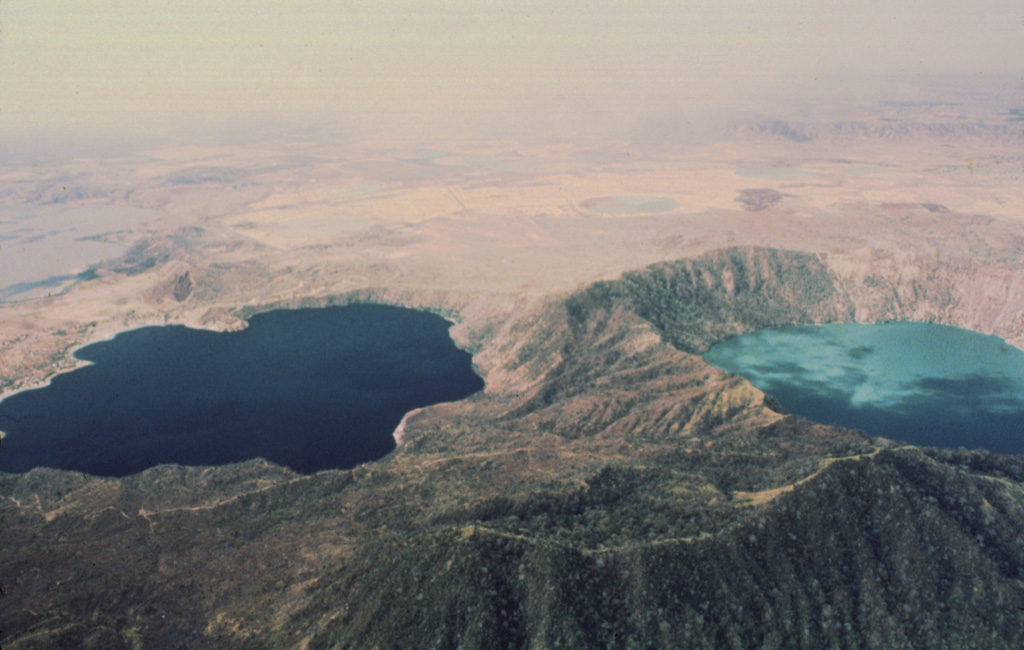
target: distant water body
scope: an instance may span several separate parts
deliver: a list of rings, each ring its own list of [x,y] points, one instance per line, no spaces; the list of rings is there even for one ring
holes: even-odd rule
[[[450,322],[427,312],[380,305],[356,305],[318,309],[278,310],[253,316],[244,331],[220,333],[173,326],[139,328],[82,348],[74,355],[93,364],[54,377],[48,386],[15,394],[0,403],[0,428],[8,433],[0,450],[0,472],[21,472],[41,466],[108,476],[126,476],[160,464],[217,465],[261,457],[303,473],[349,467],[384,456],[394,448],[393,432],[407,411],[436,403],[464,398],[483,388],[483,381],[472,371],[471,356],[455,347],[448,333]]]
[[[669,197],[647,196],[631,196],[620,196],[598,197],[587,199],[580,203],[581,207],[596,213],[618,217],[657,214],[675,211],[681,207],[679,202]]]
[[[735,173],[742,177],[763,180],[785,181],[804,180],[814,178],[817,174],[805,170],[789,168],[752,168],[739,170]]]
[[[1001,453],[1024,454],[1024,352],[997,338],[949,326],[900,322],[881,324],[838,324],[765,330],[730,339],[713,347],[703,357],[711,364],[744,377],[777,400],[785,410],[819,422],[859,429],[871,434],[925,446],[952,448],[982,448]]]
[[[14,206],[0,207],[0,244],[4,253],[0,257],[0,302],[25,300],[63,291],[97,263],[123,255],[125,248],[117,236],[159,216],[157,212],[128,206],[80,203],[73,194],[57,197],[48,205],[29,207]]]

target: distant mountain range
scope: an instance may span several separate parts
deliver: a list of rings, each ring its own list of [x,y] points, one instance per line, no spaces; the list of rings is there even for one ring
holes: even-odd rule
[[[770,119],[732,122],[727,129],[733,134],[740,137],[768,137],[800,143],[818,141],[848,140],[852,141],[877,140],[891,142],[900,142],[927,139],[959,140],[964,139],[990,139],[1005,142],[1015,142],[1024,141],[1024,128],[1019,117],[1010,116],[1004,120],[987,122],[964,120],[923,121],[882,119],[875,121],[852,120],[848,121],[805,122]]]

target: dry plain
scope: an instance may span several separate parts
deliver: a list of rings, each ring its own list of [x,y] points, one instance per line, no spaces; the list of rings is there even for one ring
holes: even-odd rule
[[[1024,249],[1024,172],[1018,139],[954,136],[831,137],[822,142],[797,142],[762,134],[646,152],[624,145],[584,149],[570,145],[530,146],[512,142],[404,151],[357,145],[294,142],[237,150],[227,147],[176,147],[110,160],[12,166],[0,170],[4,207],[29,213],[57,205],[82,208],[84,214],[131,208],[142,217],[105,236],[129,252],[127,258],[94,263],[87,282],[76,276],[88,268],[70,265],[65,282],[0,306],[0,336],[4,349],[0,378],[6,392],[23,388],[70,364],[69,349],[131,327],[171,322],[218,329],[240,325],[233,314],[240,308],[336,298],[359,291],[375,291],[378,299],[441,309],[461,322],[455,336],[467,337],[541,301],[658,261],[684,258],[727,246],[762,246],[824,254],[833,268],[863,275],[882,256],[897,266],[915,257],[996,265],[1009,276],[984,288],[996,299],[1022,282],[1015,270]],[[1009,315],[987,313],[966,324],[986,332],[998,332],[1019,346],[1024,333],[1008,325]]]

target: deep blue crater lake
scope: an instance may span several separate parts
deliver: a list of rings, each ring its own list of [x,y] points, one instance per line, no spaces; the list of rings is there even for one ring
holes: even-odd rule
[[[818,422],[863,430],[867,433],[917,445],[952,448],[982,448],[1001,453],[1024,454],[1024,352],[1000,339],[953,327],[932,324],[898,322],[881,324],[837,324],[764,330],[726,340],[707,351],[703,357],[714,366],[742,376],[778,401],[784,410]]]
[[[8,434],[0,448],[0,472],[23,472],[38,466],[74,470],[102,476],[126,476],[160,464],[219,465],[261,457],[303,473],[352,466],[384,456],[394,448],[393,432],[407,411],[432,404],[464,398],[482,389],[484,382],[473,372],[470,354],[456,348],[447,332],[451,323],[431,313],[389,306],[361,304],[341,307],[271,311],[253,316],[244,331],[219,333],[178,326],[143,327],[81,348],[74,355],[92,364],[54,377],[48,386],[17,393],[0,402],[0,428]]]

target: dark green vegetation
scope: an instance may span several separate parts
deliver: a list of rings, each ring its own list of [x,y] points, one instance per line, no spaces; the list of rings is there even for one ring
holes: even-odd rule
[[[0,478],[0,570],[4,648],[271,648],[1011,648],[1024,644],[1024,459],[987,453],[920,450],[778,414],[748,383],[710,367],[694,354],[725,336],[768,326],[851,319],[856,304],[886,314],[899,292],[875,285],[865,291],[836,280],[820,259],[807,255],[761,250],[727,250],[694,260],[661,265],[598,285],[512,323],[482,343],[478,358],[499,359],[487,372],[490,390],[462,402],[431,407],[406,420],[404,446],[381,462],[303,477],[258,461],[212,469],[161,467],[115,481],[47,470]]]

